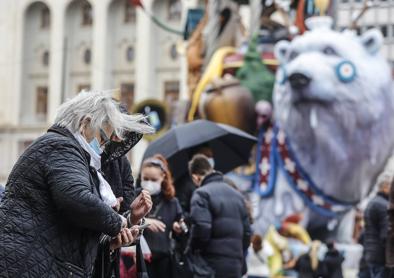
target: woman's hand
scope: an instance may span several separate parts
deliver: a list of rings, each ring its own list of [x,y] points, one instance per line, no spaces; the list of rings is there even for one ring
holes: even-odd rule
[[[151,197],[148,191],[144,190],[142,190],[140,194],[137,197],[132,203],[130,206],[130,220],[133,225],[134,225],[138,224],[140,220],[148,214],[152,208],[152,202]]]
[[[173,225],[173,231],[177,234],[179,235],[180,234],[184,231],[182,231],[181,224],[178,222],[174,222]]]
[[[151,224],[146,228],[154,232],[164,232],[166,228],[166,226],[162,221],[155,219],[151,218],[147,218],[146,217],[145,222]]]
[[[134,226],[131,228],[123,228],[116,238],[113,238],[110,243],[110,249],[113,250],[117,249],[123,246],[132,244],[138,236],[139,233],[138,226]]]

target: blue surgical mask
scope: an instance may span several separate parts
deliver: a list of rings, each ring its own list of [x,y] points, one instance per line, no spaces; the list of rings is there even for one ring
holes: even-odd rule
[[[207,159],[212,168],[216,167],[215,166],[215,160],[213,158],[209,158]]]
[[[100,145],[97,139],[95,137],[89,144],[92,149],[99,155],[103,154],[102,153],[102,149],[101,151]]]

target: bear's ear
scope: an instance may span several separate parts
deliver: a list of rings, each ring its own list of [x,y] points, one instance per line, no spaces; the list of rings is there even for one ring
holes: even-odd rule
[[[374,54],[378,52],[383,44],[383,38],[382,34],[379,30],[375,29],[370,29],[361,36],[361,41],[364,47],[370,54]]]
[[[290,44],[289,41],[281,40],[283,41],[279,41],[275,46],[274,51],[275,56],[279,61],[281,64],[285,63],[285,60],[288,49]]]

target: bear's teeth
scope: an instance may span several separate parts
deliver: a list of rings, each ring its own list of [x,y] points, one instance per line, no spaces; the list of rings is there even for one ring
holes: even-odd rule
[[[317,115],[316,108],[313,107],[311,110],[310,115],[310,125],[312,128],[316,128],[318,124],[318,120]]]

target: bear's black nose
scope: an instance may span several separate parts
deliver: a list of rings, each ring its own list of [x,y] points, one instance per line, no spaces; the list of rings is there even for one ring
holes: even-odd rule
[[[293,89],[302,89],[308,86],[311,80],[311,78],[310,78],[305,75],[301,73],[294,73],[289,76],[289,80],[290,84]]]

